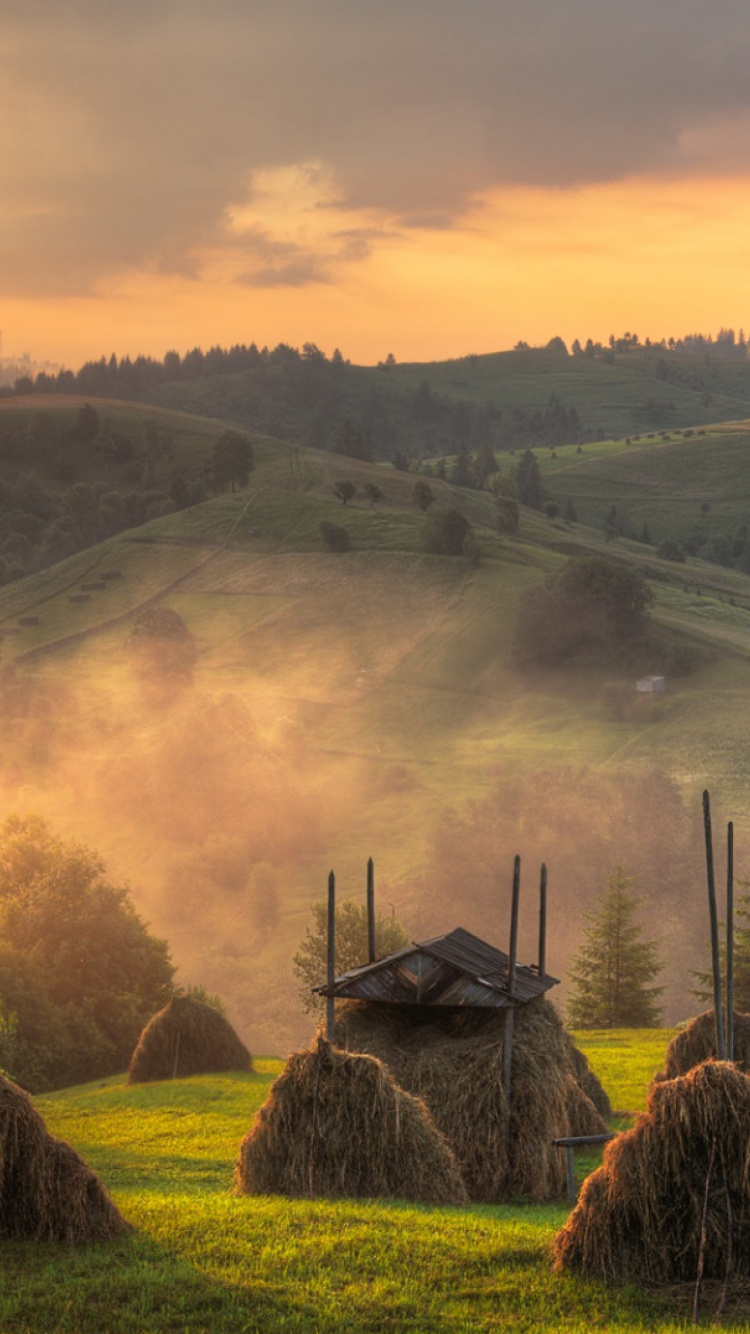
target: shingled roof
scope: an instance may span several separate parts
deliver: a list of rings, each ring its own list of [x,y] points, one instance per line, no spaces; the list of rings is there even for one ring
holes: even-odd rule
[[[508,990],[509,956],[459,926],[448,934],[409,946],[376,962],[352,969],[336,978],[331,989],[326,985],[315,987],[314,991],[324,996],[415,1005],[506,1008],[512,1004],[525,1003],[543,994],[560,980],[548,975],[540,976],[537,967],[516,964],[514,995],[511,1001]]]

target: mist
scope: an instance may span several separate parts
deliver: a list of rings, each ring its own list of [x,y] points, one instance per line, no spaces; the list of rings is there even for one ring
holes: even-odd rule
[[[622,863],[642,901],[639,916],[646,938],[661,942],[664,1021],[674,1022],[702,1008],[691,994],[691,969],[706,967],[707,924],[699,810],[687,807],[677,784],[657,770],[641,773],[559,765],[494,772],[479,800],[437,799],[406,754],[396,763],[363,749],[344,723],[335,749],[321,745],[322,696],[357,670],[353,645],[341,644],[340,658],[325,649],[306,654],[302,637],[298,659],[283,664],[271,629],[257,640],[257,668],[216,689],[217,671],[184,682],[140,680],[122,643],[74,661],[61,678],[51,659],[33,675],[3,675],[0,782],[6,812],[42,814],[61,833],[87,843],[105,856],[110,881],[129,884],[135,904],[155,933],[168,939],[181,983],[200,983],[225,999],[230,1019],[255,1053],[284,1053],[310,1036],[291,959],[311,920],[311,903],[324,895],[328,869],[336,867],[340,897],[363,897],[366,859],[375,857],[379,910],[393,912],[416,940],[462,925],[507,950],[513,857],[523,859],[519,959],[531,964],[537,957],[539,871],[543,860],[548,869],[547,969],[564,983],[551,996],[564,1009],[567,968],[612,867]],[[384,666],[397,654],[393,644],[384,649]]]

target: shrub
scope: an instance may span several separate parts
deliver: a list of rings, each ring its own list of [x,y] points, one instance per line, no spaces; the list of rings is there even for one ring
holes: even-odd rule
[[[323,519],[318,526],[325,549],[332,552],[343,552],[349,549],[350,542],[348,530]]]
[[[424,526],[422,543],[424,550],[434,554],[457,556],[463,555],[465,541],[470,529],[469,521],[453,507],[448,509],[436,509],[429,513]]]

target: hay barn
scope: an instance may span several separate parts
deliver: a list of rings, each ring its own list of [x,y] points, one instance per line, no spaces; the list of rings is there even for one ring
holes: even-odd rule
[[[579,1202],[555,1242],[555,1266],[595,1278],[667,1284],[696,1281],[702,1233],[706,1227],[703,1277],[709,1280],[750,1280],[750,1190],[747,1173],[750,1160],[750,1078],[729,1062],[707,1061],[680,1077],[651,1084],[646,1111],[631,1131],[619,1135],[606,1147],[602,1166],[586,1179]]]
[[[603,1110],[609,1104],[582,1053],[577,1053],[545,994],[557,981],[538,966],[511,965],[509,956],[460,927],[448,934],[417,943],[383,959],[348,971],[317,991],[337,1002],[333,1039],[340,1049],[374,1056],[387,1067],[399,1087],[422,1100],[454,1152],[471,1200],[490,1202],[522,1195],[545,1201],[560,1196],[565,1186],[565,1158],[552,1141],[566,1136],[606,1133],[606,1125],[583,1084],[596,1093]]]
[[[213,1007],[188,995],[173,997],[168,1004],[152,1018],[142,1033],[132,1058],[128,1073],[128,1083],[133,1084],[201,1074],[251,1070],[251,1055],[225,1017]]]
[[[70,1145],[51,1136],[27,1094],[6,1078],[0,1075],[0,1237],[78,1243],[109,1240],[124,1234],[128,1227],[101,1182]]]

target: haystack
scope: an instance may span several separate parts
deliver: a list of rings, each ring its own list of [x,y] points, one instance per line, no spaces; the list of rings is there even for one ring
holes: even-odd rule
[[[337,1007],[335,1038],[340,1048],[371,1054],[384,1062],[399,1085],[423,1100],[454,1152],[471,1200],[491,1202],[524,1195],[543,1201],[560,1196],[565,1186],[565,1158],[551,1141],[572,1134],[605,1134],[606,1124],[576,1082],[570,1040],[552,1006],[541,997],[517,1008],[514,1039],[510,1122],[503,1088],[504,1012],[494,1009],[423,1008],[351,1002]]]
[[[606,1147],[602,1166],[586,1180],[579,1202],[555,1243],[556,1266],[597,1278],[666,1283],[696,1280],[709,1165],[713,1154],[706,1218],[705,1278],[725,1279],[729,1262],[734,1278],[750,1279],[750,1078],[729,1063],[708,1061],[679,1078],[651,1084],[647,1109],[632,1131],[620,1135]]]
[[[573,1073],[576,1083],[591,1102],[601,1118],[607,1121],[612,1117],[613,1112],[609,1097],[598,1078],[592,1069],[585,1054],[578,1049],[568,1035],[569,1055],[573,1068]],[[573,1131],[571,1133],[597,1133],[599,1132]]]
[[[130,1084],[227,1071],[250,1070],[252,1066],[250,1054],[224,1016],[211,1006],[188,996],[174,996],[167,1006],[153,1017],[142,1033],[130,1064],[127,1080]]]
[[[718,1058],[714,1010],[709,1010],[691,1021],[670,1043],[665,1056],[665,1066],[656,1079],[673,1079],[686,1073],[706,1060]],[[734,1012],[734,1063],[746,1073],[750,1073],[750,1015]]]
[[[45,1241],[81,1242],[110,1240],[128,1230],[128,1226],[109,1197],[103,1185],[70,1145],[51,1136],[26,1093],[0,1075],[0,1236]]]
[[[467,1196],[454,1156],[421,1101],[400,1090],[382,1063],[370,1057],[341,1052],[320,1038],[316,1048],[292,1054],[241,1145],[234,1186],[240,1194],[376,1198],[397,1198],[430,1204],[466,1204]]]

